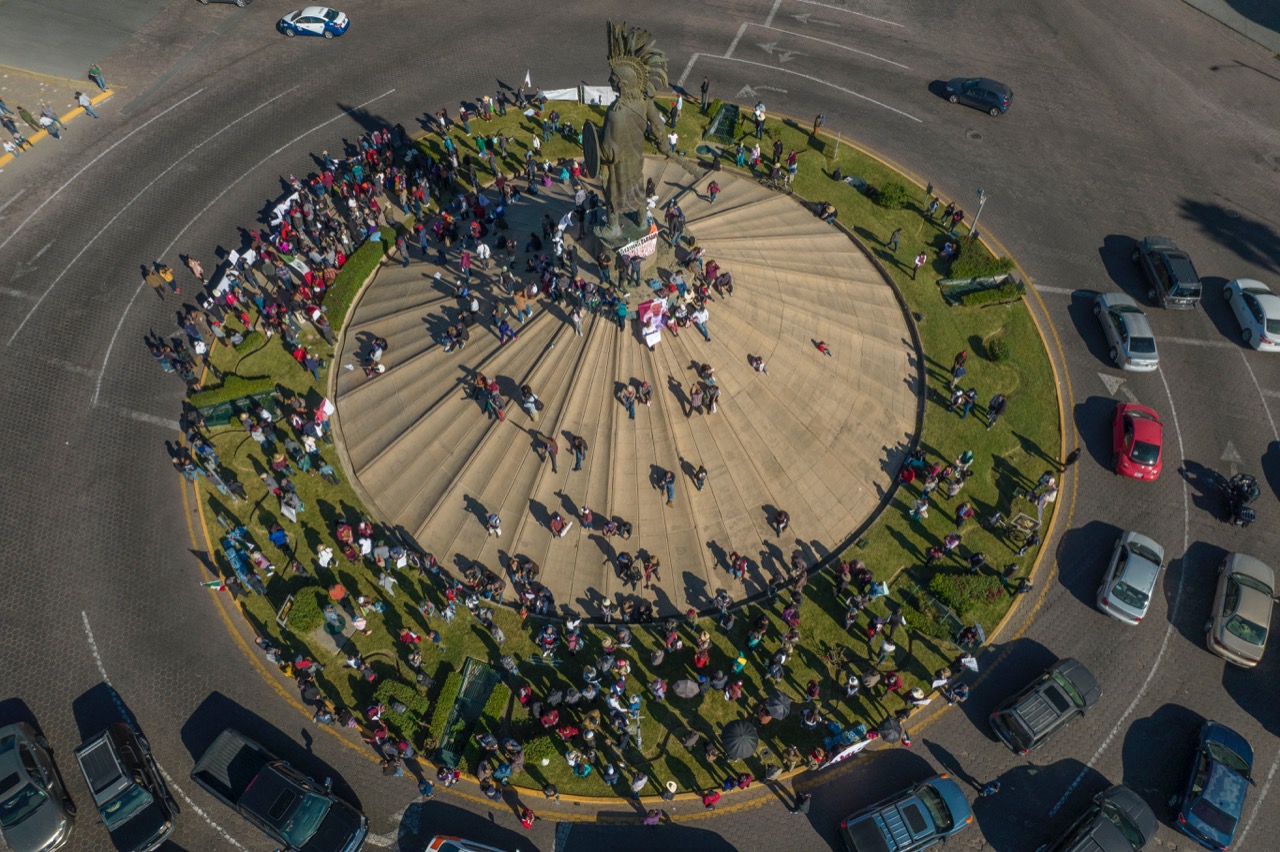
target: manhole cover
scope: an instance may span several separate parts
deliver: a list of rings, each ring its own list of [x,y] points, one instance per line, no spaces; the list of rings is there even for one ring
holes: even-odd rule
[[[982,134],[976,130],[970,129],[965,131],[965,136],[969,139],[975,141],[982,141]]]
[[[1224,216],[1229,219],[1239,219],[1241,216],[1240,212],[1234,209],[1229,208],[1224,211]]]

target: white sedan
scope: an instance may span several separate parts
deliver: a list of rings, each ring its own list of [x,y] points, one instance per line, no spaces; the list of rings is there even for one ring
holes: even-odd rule
[[[1266,285],[1254,279],[1235,279],[1224,286],[1223,296],[1230,306],[1241,327],[1242,340],[1259,351],[1280,351],[1280,296],[1275,295]]]

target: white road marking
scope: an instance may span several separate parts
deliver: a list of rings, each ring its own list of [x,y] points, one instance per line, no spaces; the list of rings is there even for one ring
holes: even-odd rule
[[[1245,840],[1252,824],[1256,818],[1266,797],[1280,763],[1280,753],[1278,753],[1269,770],[1265,781],[1258,794],[1248,820],[1245,824],[1236,842],[1237,848],[1243,848]]]
[[[799,52],[781,49],[777,51],[777,57],[780,63],[784,63],[791,60],[795,56],[803,56],[808,55]],[[772,57],[777,47],[777,42],[757,43],[757,45]]]
[[[1118,392],[1123,393],[1130,403],[1138,403],[1137,397],[1125,382],[1125,378],[1110,375],[1100,372],[1097,374],[1107,388],[1108,392],[1111,396],[1115,396]]]
[[[201,88],[161,112],[130,132],[97,155],[94,159],[80,169],[43,202],[0,243],[0,251],[50,202],[88,169],[117,147],[152,123],[201,93],[205,90]]]
[[[675,87],[682,88],[696,60],[700,54],[695,52],[691,57],[683,72],[676,82]]]
[[[103,404],[95,407],[141,422],[153,425],[176,432],[181,432],[179,421],[131,409]],[[97,375],[94,371],[86,371],[91,375]]]
[[[240,182],[268,161],[307,136],[348,115],[394,93],[394,88],[380,95],[348,109],[302,133],[264,157],[255,164],[242,172],[240,176],[229,184],[186,224],[160,254],[161,258],[167,254],[184,234],[193,226],[198,219]],[[114,346],[130,308],[143,288],[147,286],[145,281],[140,281],[124,310],[111,337],[99,371],[92,402],[96,407],[100,395],[102,383]]]
[[[0,206],[0,212],[2,212],[19,198],[26,192],[26,189],[20,189],[11,199]]]
[[[758,26],[776,32],[814,41],[861,55],[896,66],[903,69],[910,70],[907,65],[858,49],[824,39],[766,25],[757,25],[753,24],[750,26]]]
[[[796,76],[830,87],[851,96],[884,108],[918,123],[923,123],[922,119],[896,108],[855,91],[831,82],[800,72],[764,63],[739,58],[719,57],[728,61],[750,65]]]
[[[1182,558],[1174,599],[1162,641],[1148,673],[1140,688],[1127,708],[1095,752],[1050,811],[1049,816],[1054,816],[1106,751],[1146,693],[1159,668],[1172,636],[1179,612],[1185,577],[1190,573],[1190,565],[1186,555],[1190,538],[1190,486],[1185,477],[1182,481],[1184,524]],[[1179,459],[1185,460],[1185,451],[1174,401],[1163,371],[1158,371],[1165,391],[1169,406],[1169,418],[1176,441]]]
[[[744,22],[739,28],[729,47],[726,51],[724,55],[725,58],[730,58],[735,50],[742,37],[750,25],[750,23]]]
[[[850,14],[892,26],[899,27],[903,27],[904,25],[884,19],[876,17],[849,9],[820,2],[816,0],[796,0],[803,3]]]
[[[1079,291],[1079,288],[1068,288],[1034,284],[1034,289],[1038,292],[1044,294],[1048,294],[1072,296]]]
[[[1280,398],[1280,390],[1262,389],[1261,394],[1265,397]]]
[[[22,299],[33,300],[37,298],[34,294],[23,291],[10,288],[0,288],[0,295],[3,295]]]
[[[1159,342],[1207,348],[1224,348],[1237,349],[1236,344],[1220,339],[1215,340],[1207,339],[1176,337],[1162,337],[1159,338]]]
[[[155,764],[164,776],[167,785],[182,798],[189,808],[197,814],[227,842],[236,848],[247,851],[246,847],[239,842],[217,823],[212,820],[205,811],[189,798],[160,763],[157,758]],[[92,657],[104,683],[114,691],[114,687],[106,670],[88,620],[86,612],[81,612],[84,630]],[[135,720],[127,719],[125,721],[132,724]]]
[[[775,1],[765,22],[766,27],[771,25],[778,10],[783,0],[775,0]]]
[[[164,170],[158,174],[106,222],[98,232],[84,245],[38,298],[11,335],[7,343],[11,345],[30,319],[39,308],[44,300],[89,248],[148,190],[191,155],[243,120],[297,88],[296,86],[273,97],[229,123],[187,151]],[[37,257],[43,253],[43,248]]]
[[[812,18],[812,13],[804,13],[802,14],[792,14],[789,16],[805,25],[814,24],[831,27],[840,27],[834,22]]]
[[[1258,392],[1273,433],[1274,440],[1280,440],[1280,431],[1277,430],[1277,426],[1269,406],[1266,401],[1267,395],[1275,395],[1263,391],[1250,364],[1248,359],[1243,351],[1240,352],[1243,361],[1253,383]]]

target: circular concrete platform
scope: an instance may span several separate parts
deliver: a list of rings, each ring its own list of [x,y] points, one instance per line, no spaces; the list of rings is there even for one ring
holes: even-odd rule
[[[632,322],[625,333],[607,317],[588,317],[578,338],[561,307],[542,300],[515,340],[502,347],[487,321],[475,326],[464,350],[445,353],[435,337],[456,315],[457,303],[429,263],[386,267],[364,291],[343,334],[338,364],[357,364],[373,335],[389,340],[385,373],[371,380],[360,370],[336,370],[337,433],[348,471],[372,512],[455,571],[476,562],[509,579],[509,559],[519,553],[537,562],[559,609],[598,617],[602,600],[644,596],[662,612],[705,609],[721,587],[739,600],[764,590],[799,550],[814,561],[840,545],[877,507],[914,429],[919,385],[910,333],[891,287],[849,238],[788,197],[726,172],[714,174],[723,191],[712,205],[704,192],[710,177],[693,178],[678,163],[654,158],[645,164],[664,204],[675,198],[687,215],[687,232],[734,278],[735,295],[710,303],[709,343],[691,327],[647,350]],[[572,195],[557,187],[511,206],[508,232],[523,244],[548,212],[556,221],[572,206]],[[619,551],[654,554],[662,560],[661,580],[634,591],[615,572]],[[505,421],[491,420],[463,391],[476,370],[497,381],[510,402]],[[713,365],[722,391],[718,414],[692,413],[688,403],[697,361]],[[581,507],[634,524],[632,539],[607,538],[576,520]],[[616,396],[622,385],[650,381],[654,400],[631,420]],[[518,406],[518,388],[528,383],[546,404],[536,423]],[[488,274],[473,275],[486,318],[500,292]],[[557,471],[538,454],[543,433],[555,434],[560,448]],[[737,551],[751,561],[745,581],[738,582],[727,571],[727,554]],[[553,538],[547,523],[554,510],[576,522],[568,535]],[[675,502],[669,507],[656,482],[667,469],[677,474]],[[574,471],[570,438],[582,435],[590,447],[581,471]],[[769,526],[776,507],[789,512],[791,527],[779,538]],[[487,535],[483,518],[494,511],[502,518],[502,538]],[[700,464],[710,473],[704,490],[696,490],[690,477]],[[652,294],[644,286],[629,293],[632,307]],[[769,373],[757,373],[747,356],[763,356]],[[445,285],[456,277],[456,251],[452,253]],[[814,344],[824,340],[834,355],[826,358]]]

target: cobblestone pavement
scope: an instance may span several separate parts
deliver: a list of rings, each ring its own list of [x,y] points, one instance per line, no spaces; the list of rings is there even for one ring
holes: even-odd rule
[[[1218,292],[1224,280],[1244,275],[1274,282],[1280,263],[1270,189],[1280,164],[1272,61],[1257,47],[1169,0],[1084,4],[862,0],[851,6],[783,0],[679,7],[649,21],[690,89],[707,73],[716,97],[765,98],[772,112],[827,116],[827,128],[899,160],[950,197],[968,198],[983,184],[990,198],[981,222],[1004,241],[1041,289],[1033,303],[1064,377],[1064,413],[1086,452],[1062,499],[1070,521],[1040,582],[1046,597],[1026,631],[1020,618],[983,665],[986,676],[963,711],[949,710],[919,732],[915,747],[868,758],[820,788],[808,820],[767,801],[653,832],[709,831],[737,849],[823,848],[842,814],[940,766],[972,779],[1004,778],[1005,791],[977,808],[977,825],[954,844],[1021,851],[1067,822],[1095,788],[1124,780],[1147,798],[1163,822],[1161,844],[1183,848],[1164,802],[1183,775],[1190,732],[1211,714],[1247,734],[1259,756],[1239,849],[1280,846],[1280,822],[1268,782],[1278,764],[1275,653],[1257,671],[1228,671],[1204,651],[1201,635],[1217,565],[1226,549],[1277,552],[1277,363],[1234,347],[1238,329]],[[414,848],[436,826],[519,831],[511,814],[448,795],[426,806],[403,844],[395,824],[412,791],[390,795],[374,764],[328,736],[319,736],[254,667],[199,583],[201,550],[164,451],[182,395],[140,346],[145,332],[173,328],[173,306],[139,292],[138,264],[190,252],[210,265],[281,191],[277,177],[314,168],[309,155],[388,119],[416,129],[415,117],[524,75],[545,86],[604,80],[602,17],[631,11],[614,2],[576,9],[572,19],[533,15],[512,0],[439,12],[393,0],[367,0],[343,40],[280,39],[273,29],[277,4],[235,7],[176,3],[102,63],[126,94],[107,108],[121,118],[74,125],[76,145],[43,145],[5,170],[0,197],[1,338],[0,477],[0,553],[5,575],[5,714],[32,714],[50,735],[75,796],[86,797],[68,756],[81,739],[126,710],[150,737],[159,760],[186,795],[175,848],[269,847],[186,779],[194,755],[231,719],[310,772],[333,775],[368,810],[387,847]],[[1110,371],[1083,287],[1146,292],[1127,260],[1134,236],[1170,231],[1194,256],[1209,285],[1199,312],[1152,312],[1165,363],[1158,374],[1129,378]],[[984,713],[1054,656],[1073,654],[1097,670],[1104,686],[1103,703],[1028,761],[1014,758],[987,738]],[[1148,621],[1133,630],[1098,617],[1091,602],[1111,541],[1123,529],[1141,529],[1166,545],[1173,557]],[[1151,485],[1117,481],[1106,470],[1109,414],[1124,390],[1156,405],[1169,419],[1164,478]],[[1241,533],[1213,521],[1217,497],[1198,476],[1233,465],[1264,476],[1263,523]],[[998,120],[931,95],[930,80],[977,72],[1009,81],[1018,93],[1013,110]],[[109,848],[104,833],[86,817],[69,849]],[[646,840],[638,827],[610,829],[607,842],[623,845]],[[550,819],[528,835],[538,849],[553,848]],[[604,828],[573,825],[566,841],[572,847]]]

